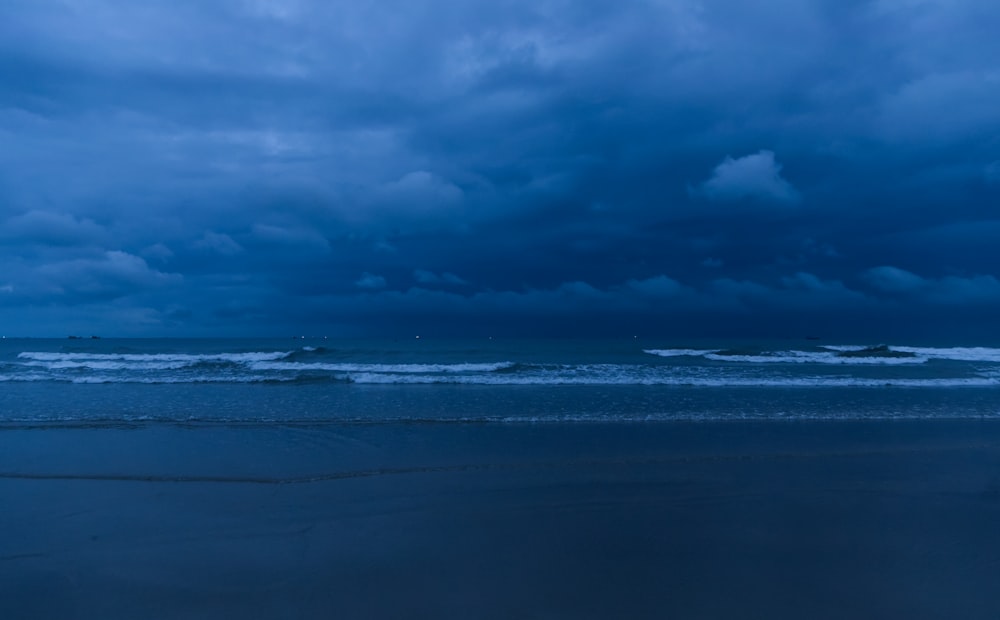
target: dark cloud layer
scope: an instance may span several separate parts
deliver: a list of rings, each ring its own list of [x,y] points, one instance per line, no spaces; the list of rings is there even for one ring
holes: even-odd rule
[[[124,3],[107,0],[10,0],[0,20],[0,312],[7,335],[60,335],[72,331],[127,335],[443,334],[456,335],[792,335],[993,337],[1000,299],[1000,92],[1000,5],[976,0],[632,1],[623,3],[551,1],[476,3],[442,0],[367,3],[309,0],[171,0]]]

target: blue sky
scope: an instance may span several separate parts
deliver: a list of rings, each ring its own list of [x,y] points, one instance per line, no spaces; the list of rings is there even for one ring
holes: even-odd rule
[[[695,335],[903,337],[928,334],[967,339],[997,337],[1000,285],[1000,3],[966,0],[636,1],[624,2],[393,0],[372,3],[308,0],[4,0],[0,22],[0,318],[6,335],[382,335],[420,332],[447,335]]]

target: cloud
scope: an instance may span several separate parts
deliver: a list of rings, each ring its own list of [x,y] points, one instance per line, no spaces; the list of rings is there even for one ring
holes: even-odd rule
[[[30,305],[43,298],[70,323],[85,304],[108,306],[108,316],[127,317],[126,307],[192,309],[162,314],[194,332],[271,329],[300,308],[314,308],[310,321],[329,321],[342,304],[366,308],[351,319],[356,327],[369,324],[373,312],[404,322],[408,312],[427,312],[427,324],[480,312],[528,331],[571,330],[574,322],[662,325],[659,313],[697,312],[684,325],[784,326],[790,314],[838,316],[843,308],[907,305],[934,330],[951,300],[988,300],[1000,267],[995,239],[998,226],[997,100],[1000,4],[978,0],[766,3],[756,7],[739,0],[611,3],[514,0],[497,3],[313,0],[235,0],[223,2],[13,2],[0,29],[0,284],[9,284],[2,321],[31,321]],[[143,265],[104,255],[108,247],[149,262]],[[552,325],[536,330],[536,316],[552,316]]]
[[[983,173],[985,181],[991,185],[1000,186],[1000,160],[992,162],[985,167]]]
[[[452,213],[462,202],[464,192],[455,185],[428,171],[419,170],[407,173],[398,179],[376,187],[366,199],[366,217],[387,217],[393,220],[410,221]]]
[[[996,131],[1000,126],[1000,109],[991,103],[1000,98],[1000,70],[965,70],[955,72],[930,74],[909,82],[885,99],[878,126],[883,135],[891,139],[948,141],[973,136],[984,131]]]
[[[244,0],[244,6],[251,14],[265,18],[278,20],[283,22],[292,21],[301,16],[304,8],[303,4],[298,0]]]
[[[232,256],[244,251],[243,247],[228,235],[223,233],[218,233],[211,231],[207,231],[194,243],[194,247],[205,249],[224,256]]]
[[[842,307],[866,305],[868,301],[864,294],[849,288],[840,280],[830,279],[823,279],[816,275],[808,272],[796,272],[795,274],[781,278],[781,284],[787,291],[804,293],[808,303],[827,302]]]
[[[183,279],[180,274],[166,273],[150,268],[144,259],[126,252],[114,250],[104,252],[98,256],[90,258],[82,258],[42,265],[35,270],[35,280],[28,285],[29,289],[46,296],[50,295],[89,298],[115,299],[140,292],[167,287],[181,283]]]
[[[728,156],[714,169],[711,177],[696,188],[694,192],[711,201],[726,202],[749,200],[767,203],[789,205],[797,204],[801,199],[799,192],[780,175],[782,166],[776,162],[773,151],[763,150],[757,153],[734,159]]]
[[[629,280],[625,285],[625,289],[635,292],[642,296],[652,299],[664,299],[675,298],[684,292],[684,287],[677,281],[664,275],[661,275],[642,280]]]
[[[861,276],[871,286],[881,292],[897,294],[902,293],[912,293],[920,290],[927,286],[927,280],[908,271],[891,266],[879,266],[868,270]]]
[[[159,261],[166,261],[175,256],[173,251],[166,245],[162,243],[155,243],[142,249],[141,254],[147,258]]]
[[[977,275],[972,277],[949,276],[942,278],[934,283],[934,289],[932,293],[932,299],[941,303],[950,304],[1000,304],[1000,281],[994,275]]]
[[[707,290],[717,298],[742,302],[746,301],[767,300],[773,293],[772,289],[762,284],[748,280],[738,280],[731,278],[718,278],[708,283]]]
[[[1000,281],[994,275],[956,276],[947,276],[940,278],[926,278],[892,266],[881,266],[867,270],[861,276],[871,286],[880,292],[921,301],[927,303],[947,305],[984,304],[993,304],[1000,303]]]
[[[801,272],[783,279],[778,287],[755,282],[718,279],[703,287],[694,287],[662,275],[599,287],[582,280],[562,282],[550,288],[529,288],[518,290],[489,290],[464,294],[416,287],[405,291],[387,290],[367,295],[357,311],[374,316],[404,316],[412,313],[445,316],[455,313],[480,318],[546,316],[577,320],[589,316],[623,315],[644,324],[654,318],[765,305],[773,310],[799,311],[804,308],[833,312],[846,307],[867,307],[869,299],[836,280],[824,280],[812,274]],[[384,288],[381,277],[366,273],[364,277],[379,286],[364,287],[372,289]],[[344,307],[352,304],[343,300],[337,306]]]
[[[824,279],[812,273],[802,271],[780,277],[776,283],[764,283],[751,280],[737,280],[730,278],[717,278],[709,283],[705,291],[713,296],[707,306],[718,309],[733,308],[765,308],[772,312],[783,312],[808,310],[812,313],[823,314],[849,309],[868,308],[872,302],[862,293],[849,288],[840,280]]]
[[[366,272],[354,283],[358,288],[374,290],[385,288],[387,284],[386,280],[383,276],[377,275],[367,272]]]
[[[451,285],[456,286],[469,284],[465,280],[454,274],[449,272],[445,272],[438,274],[430,271],[418,269],[414,271],[414,278],[417,283],[425,285]]]
[[[798,272],[794,274],[795,275],[783,277],[781,281],[784,286],[790,289],[799,289],[809,291],[818,291],[843,290],[843,285],[839,282],[827,282],[822,280],[814,274],[803,272]]]
[[[842,256],[835,247],[828,243],[818,241],[812,238],[804,238],[801,243],[801,253],[808,255],[817,256],[825,258],[841,258]]]
[[[1000,281],[994,275],[977,275],[969,277],[948,276],[939,280],[935,285],[934,297],[942,303],[955,304],[1000,304]]]
[[[244,245],[253,244],[264,247],[279,248],[283,247],[298,254],[327,254],[330,249],[329,241],[320,231],[307,227],[291,227],[263,224],[254,224],[249,235],[245,238]]]
[[[36,244],[56,246],[73,246],[97,244],[107,236],[105,230],[89,218],[82,218],[66,213],[32,210],[8,219],[0,229],[0,238],[15,240],[23,244]]]

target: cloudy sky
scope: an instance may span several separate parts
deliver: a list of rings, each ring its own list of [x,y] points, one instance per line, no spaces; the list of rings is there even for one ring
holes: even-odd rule
[[[0,8],[0,329],[5,335],[390,335],[420,332],[446,335],[883,336],[1000,337],[1000,142],[1000,3],[983,0],[629,0],[622,2],[551,0],[379,0],[4,0]]]

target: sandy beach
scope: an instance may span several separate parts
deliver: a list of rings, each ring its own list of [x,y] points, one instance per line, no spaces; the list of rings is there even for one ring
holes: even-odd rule
[[[424,424],[210,427],[26,428],[0,429],[0,618],[885,618],[992,618],[1000,615],[1000,593],[995,586],[1000,555],[1000,424],[988,421],[928,421],[774,422],[530,425]]]

